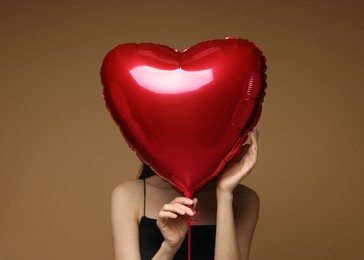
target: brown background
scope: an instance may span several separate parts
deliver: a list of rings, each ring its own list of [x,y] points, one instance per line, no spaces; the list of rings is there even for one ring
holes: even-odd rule
[[[138,159],[128,148],[104,106],[99,77],[99,67],[106,52],[121,42],[156,42],[183,49],[201,41],[229,36],[248,38],[256,43],[264,52],[268,60],[268,87],[263,114],[259,126],[261,132],[259,164],[245,182],[259,193],[261,198],[261,214],[252,248],[251,260],[345,259],[354,260],[364,259],[363,158],[364,132],[363,43],[363,1],[220,1],[215,3],[211,1],[74,1],[2,1],[0,21],[1,31],[1,91],[0,116],[1,120],[0,209],[0,260],[7,260],[87,260],[112,259],[112,243],[109,216],[110,192],[116,184],[126,179],[135,178],[139,165]]]

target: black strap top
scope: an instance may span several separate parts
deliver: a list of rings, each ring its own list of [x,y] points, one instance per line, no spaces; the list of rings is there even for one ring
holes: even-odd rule
[[[140,252],[142,260],[150,260],[156,254],[160,247],[164,239],[159,229],[156,224],[156,219],[149,218],[145,216],[146,192],[146,185],[144,180],[144,215],[141,219],[139,225],[139,232]],[[214,259],[215,240],[216,230],[216,225],[193,225],[191,228],[191,260],[209,260]],[[186,236],[181,246],[175,255],[174,260],[186,260],[188,255],[188,247],[187,236]]]

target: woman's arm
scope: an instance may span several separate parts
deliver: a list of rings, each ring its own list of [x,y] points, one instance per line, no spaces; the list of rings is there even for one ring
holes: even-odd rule
[[[239,185],[235,190],[233,194],[220,193],[217,197],[217,201],[218,205],[217,209],[215,257],[216,260],[224,259],[239,260],[247,260],[249,256],[250,247],[254,233],[259,214],[259,197],[254,191],[243,186]],[[238,198],[244,198],[242,199],[236,199]]]
[[[259,199],[256,193],[249,189],[239,184],[251,171],[257,160],[257,131],[255,128],[249,135],[252,144],[244,146],[245,149],[243,157],[238,161],[230,163],[218,179],[217,186],[217,208],[216,231],[215,260],[225,259],[238,260],[242,259],[247,260],[249,256],[249,252],[251,241],[253,236],[259,213]]]
[[[141,183],[134,181],[127,181],[115,187],[112,193],[111,200],[111,219],[114,249],[114,260],[129,260],[131,259],[136,260],[141,259],[139,249],[139,238],[138,231],[139,227],[138,216],[140,201],[143,197],[142,193],[143,189],[139,187]]]

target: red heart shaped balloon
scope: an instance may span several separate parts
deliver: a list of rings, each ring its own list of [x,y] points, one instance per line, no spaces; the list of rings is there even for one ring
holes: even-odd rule
[[[162,45],[148,43],[134,44],[136,43],[121,44],[109,52],[104,59],[101,70],[101,77],[104,88],[103,94],[107,107],[129,145],[141,160],[150,165],[159,176],[167,181],[180,193],[191,198],[219,173],[230,160],[240,152],[242,144],[246,139],[246,135],[256,124],[259,118],[266,87],[265,59],[260,50],[252,43],[246,40],[229,38],[200,43],[182,52]]]

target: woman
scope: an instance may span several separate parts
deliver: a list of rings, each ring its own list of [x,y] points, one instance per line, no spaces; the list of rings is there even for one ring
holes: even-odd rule
[[[250,144],[244,145],[241,158],[230,162],[218,176],[216,180],[209,183],[206,188],[197,194],[197,198],[189,199],[181,196],[166,182],[156,175],[142,179],[127,181],[115,187],[112,193],[111,213],[115,260],[160,259],[187,259],[186,245],[187,221],[187,215],[198,224],[193,225],[191,233],[192,245],[192,259],[212,259],[221,260],[248,259],[250,247],[259,213],[259,197],[255,192],[240,183],[251,171],[257,161],[257,143],[258,133],[256,127],[249,134]],[[149,168],[143,166],[145,174]]]

